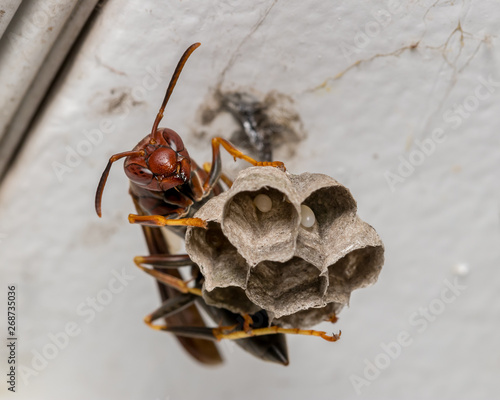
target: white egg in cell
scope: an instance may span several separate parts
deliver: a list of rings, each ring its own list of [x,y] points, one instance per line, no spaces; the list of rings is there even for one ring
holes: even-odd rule
[[[272,201],[270,197],[264,194],[259,194],[254,198],[253,202],[259,211],[266,213],[270,211],[272,207]]]
[[[305,205],[301,205],[301,225],[307,228],[309,228],[313,226],[315,222],[315,217],[314,213],[311,208]]]

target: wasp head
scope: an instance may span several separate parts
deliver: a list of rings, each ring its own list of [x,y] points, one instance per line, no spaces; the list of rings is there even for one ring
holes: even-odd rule
[[[125,173],[132,182],[143,188],[154,191],[166,191],[172,188],[183,184],[189,181],[191,173],[191,163],[188,152],[185,148],[181,138],[175,131],[165,128],[161,128],[156,131],[154,138],[149,135],[144,138],[133,150],[136,154],[127,157],[124,164]]]
[[[126,174],[133,183],[145,189],[160,192],[168,190],[188,182],[191,174],[191,162],[187,151],[180,137],[175,131],[165,128],[158,128],[159,124],[163,117],[164,110],[184,65],[190,55],[201,43],[195,43],[186,50],[178,63],[170,82],[162,104],[154,122],[151,133],[147,136],[135,147],[133,151],[116,154],[111,157],[100,179],[96,193],[95,204],[97,214],[101,217],[101,202],[103,192],[112,164],[122,158],[127,157],[124,165]]]

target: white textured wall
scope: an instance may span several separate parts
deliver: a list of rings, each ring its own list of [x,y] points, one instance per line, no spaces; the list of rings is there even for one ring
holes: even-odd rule
[[[499,395],[499,248],[499,98],[500,86],[498,33],[500,5],[497,1],[404,1],[398,9],[392,1],[298,1],[218,2],[217,6],[178,0],[169,2],[109,0],[37,123],[31,137],[0,191],[1,293],[6,293],[6,282],[18,284],[19,362],[31,369],[34,355],[50,342],[49,335],[63,331],[70,321],[76,324],[80,332],[26,384],[18,373],[18,399],[201,399],[305,398],[492,399]],[[343,311],[336,326],[322,326],[328,330],[343,330],[342,340],[334,344],[308,337],[289,337],[291,364],[288,368],[262,363],[229,344],[222,345],[227,364],[208,370],[189,359],[171,336],[147,329],[140,320],[159,303],[154,282],[133,267],[132,256],[146,253],[140,229],[127,223],[127,214],[133,210],[121,165],[112,170],[104,196],[102,221],[95,216],[93,205],[95,187],[109,155],[130,149],[149,131],[174,65],[185,48],[197,40],[203,44],[189,60],[161,124],[179,131],[196,161],[209,160],[209,143],[189,135],[199,127],[198,114],[223,73],[222,89],[253,89],[260,94],[274,89],[293,97],[308,136],[295,157],[283,160],[291,172],[327,172],[349,187],[357,200],[360,216],[376,228],[386,244],[386,263],[377,285],[354,293],[350,308]],[[133,279],[91,320],[77,311],[88,297],[97,296],[124,269]],[[400,338],[408,344],[391,360],[382,347]],[[102,141],[85,150],[86,132],[102,129]],[[229,136],[234,127],[219,126],[207,134]],[[69,149],[89,152],[79,160],[66,160]],[[69,167],[58,179],[53,162]],[[366,362],[382,365],[386,369],[365,371]],[[431,151],[422,157],[417,143],[425,143]],[[3,327],[6,294],[2,294],[0,313]],[[402,165],[410,160],[418,165],[411,172]],[[0,363],[4,372],[6,355],[2,349]]]

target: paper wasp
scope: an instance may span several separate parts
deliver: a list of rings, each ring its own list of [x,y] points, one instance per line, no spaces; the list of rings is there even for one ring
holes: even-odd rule
[[[221,180],[222,171],[220,151],[220,145],[233,157],[242,159],[256,166],[271,166],[284,169],[284,163],[277,161],[257,161],[240,152],[229,142],[219,137],[212,138],[212,163],[205,168],[200,168],[189,156],[180,136],[171,129],[158,127],[169,99],[184,65],[190,55],[201,44],[195,43],[188,48],[181,58],[170,81],[165,97],[150,132],[133,150],[113,155],[109,160],[98,185],[95,202],[96,212],[101,217],[101,200],[105,184],[112,164],[125,157],[124,170],[130,181],[130,193],[138,213],[129,215],[130,223],[142,225],[150,255],[135,257],[134,262],[140,268],[157,279],[163,301],[162,306],[146,317],[145,322],[153,328],[174,333],[192,356],[205,364],[214,364],[222,361],[214,342],[223,339],[237,339],[236,343],[259,358],[285,365],[289,363],[284,333],[320,336],[329,341],[337,341],[338,335],[329,336],[319,331],[280,328],[271,324],[265,310],[252,315],[238,315],[224,309],[208,306],[200,295],[203,279],[196,264],[192,262],[187,254],[181,255],[170,254],[167,242],[159,227],[165,226],[184,236],[186,226],[206,227],[205,221],[192,217],[204,203],[224,190]],[[206,311],[219,326],[211,329],[205,325],[195,304]],[[193,285],[183,280],[177,268],[190,265]],[[165,318],[166,325],[153,325],[154,320]]]

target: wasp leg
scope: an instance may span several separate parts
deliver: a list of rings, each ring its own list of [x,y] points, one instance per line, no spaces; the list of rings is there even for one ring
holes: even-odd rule
[[[168,331],[180,336],[208,339],[219,341],[223,339],[234,340],[249,338],[259,336],[279,334],[290,334],[312,336],[320,337],[331,342],[339,341],[341,335],[341,331],[337,334],[333,334],[330,336],[324,331],[293,329],[282,328],[277,326],[273,326],[262,328],[236,331],[234,329],[239,325],[223,326],[215,328],[197,327],[170,327],[165,325],[161,326],[153,326],[151,322],[160,317],[152,318],[147,317],[146,323],[154,329]],[[248,323],[245,320],[245,325]]]
[[[187,254],[154,254],[156,255],[144,256],[136,256],[134,259],[134,263],[139,266],[143,264],[152,265],[157,268],[164,269],[176,269],[185,266],[191,266],[196,265]]]
[[[206,228],[206,221],[199,218],[188,218],[172,219],[168,219],[160,215],[140,215],[130,214],[128,218],[131,224],[137,224],[149,226],[190,226]]]
[[[204,327],[188,326],[177,326],[157,325],[153,325],[149,325],[154,329],[169,332],[174,334],[174,335],[183,337],[218,341],[213,332],[213,328]]]
[[[255,166],[271,166],[279,168],[284,171],[286,171],[286,169],[283,162],[279,161],[258,161],[246,155],[237,149],[228,141],[219,137],[214,137],[212,140],[212,163],[208,178],[204,184],[204,192],[209,192],[221,176],[222,170],[220,152],[220,145],[235,159],[239,158],[244,160]]]
[[[256,336],[269,335],[281,333],[286,334],[304,335],[311,336],[317,336],[331,342],[334,342],[340,339],[341,331],[337,334],[327,335],[327,333],[323,331],[296,329],[289,329],[276,326],[271,326],[265,328],[251,329],[247,332],[243,330],[230,332],[221,328],[217,328],[213,329],[213,334],[217,340],[225,339],[234,340],[252,337]]]
[[[233,184],[233,180],[230,179],[226,174],[222,173],[221,172],[220,179],[229,187],[227,188],[231,188]],[[203,165],[203,169],[208,173],[210,173],[212,166],[212,164],[208,162],[205,162]]]
[[[329,318],[324,321],[328,322],[335,323],[338,321],[338,318],[334,312]]]
[[[253,324],[253,320],[251,316],[248,314],[243,314],[244,321],[243,325],[243,329],[245,332],[249,332],[253,329],[249,326]]]
[[[157,309],[144,318],[144,322],[152,329],[171,332],[179,336],[193,337],[214,340],[218,340],[213,334],[213,328],[188,326],[182,327],[180,326],[156,325],[152,323],[159,318],[166,318],[175,314],[181,311],[194,303],[197,298],[194,294],[186,293],[167,300]],[[220,327],[217,329],[225,330],[231,330],[237,328],[237,323],[236,325],[225,327]]]
[[[160,307],[148,315],[144,318],[144,322],[151,328],[157,330],[166,330],[168,326],[164,325],[154,325],[152,322],[160,318],[166,318],[180,312],[189,306],[193,304],[197,297],[195,295],[188,293],[187,293],[165,300]]]
[[[193,294],[197,296],[201,296],[201,289],[197,288],[190,288],[185,281],[181,279],[166,273],[153,269],[147,268],[142,265],[141,260],[145,257],[135,257],[134,260],[135,265],[142,270],[153,277],[160,282],[165,284],[172,288],[176,289],[182,293],[189,293]]]
[[[156,310],[144,318],[144,322],[152,329],[171,332],[179,336],[207,339],[214,341],[218,339],[213,335],[213,328],[189,326],[179,326],[157,325],[153,324],[154,320],[171,316],[181,311],[185,308],[193,304],[196,300],[197,296],[190,293],[186,293],[167,300]],[[223,331],[229,331],[236,328],[237,324],[225,327],[218,327]]]
[[[219,137],[212,138],[212,148],[213,154],[218,155],[220,152],[220,145],[222,145],[227,152],[235,158],[233,159],[239,158],[244,160],[250,163],[255,166],[271,166],[279,168],[285,171],[286,169],[283,162],[279,161],[257,161],[250,157],[246,155],[233,146],[230,142],[224,139]]]
[[[170,299],[164,302],[161,307],[143,319],[147,325],[153,329],[172,333],[180,338],[202,339],[214,341],[221,340],[214,333],[215,330],[212,328],[193,326],[184,326],[156,325],[152,322],[162,317],[172,316],[197,299],[196,296],[189,294],[183,294],[178,297]],[[247,351],[259,358],[284,365],[288,365],[289,361],[286,346],[285,336],[279,333],[271,336],[259,336],[251,337],[238,341],[238,344]],[[233,331],[239,327],[242,321],[239,321],[233,325],[227,326],[221,326],[215,329],[217,330],[224,333]],[[244,316],[245,321],[244,325],[253,323],[252,318],[248,315]]]

